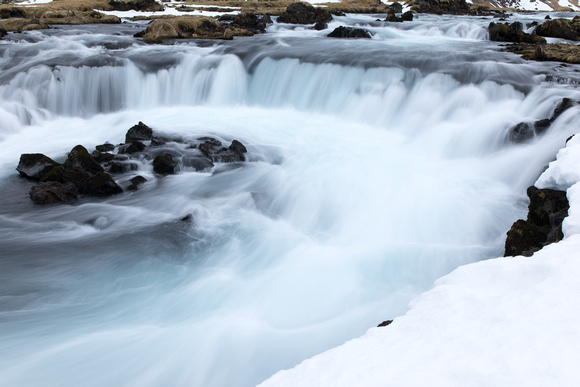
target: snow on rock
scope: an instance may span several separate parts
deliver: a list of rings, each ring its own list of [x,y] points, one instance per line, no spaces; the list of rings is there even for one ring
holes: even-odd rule
[[[580,136],[575,136],[560,153],[536,183],[537,187],[566,189],[571,208],[563,226],[565,237],[563,241],[545,247],[531,257],[498,258],[463,266],[437,281],[434,288],[412,302],[409,311],[387,327],[370,329],[365,335],[303,362],[293,369],[279,372],[260,386],[264,387],[309,386],[448,386],[539,386],[580,386],[580,373],[577,366],[580,362],[580,238]]]

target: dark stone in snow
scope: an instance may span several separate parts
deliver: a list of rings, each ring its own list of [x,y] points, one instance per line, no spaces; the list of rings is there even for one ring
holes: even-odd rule
[[[382,327],[390,325],[393,321],[394,320],[386,320],[384,321],[377,326],[378,327]]]
[[[76,198],[78,194],[78,189],[74,184],[69,182],[65,183],[56,182],[52,181],[53,182],[47,182],[41,183],[32,187],[29,194],[32,201],[36,204],[41,204],[41,205],[59,202],[65,202]]]
[[[43,154],[22,154],[18,165],[16,169],[22,176],[35,180],[39,180],[41,179],[56,166],[61,165]]]
[[[520,219],[515,222],[507,233],[504,256],[514,256],[518,255],[531,256],[534,252],[539,250],[544,246],[551,243],[559,241],[563,238],[562,227],[562,223],[564,219],[568,214],[569,205],[565,192],[548,189],[540,189],[532,186],[527,189],[527,194],[530,200],[527,219],[525,220]]]

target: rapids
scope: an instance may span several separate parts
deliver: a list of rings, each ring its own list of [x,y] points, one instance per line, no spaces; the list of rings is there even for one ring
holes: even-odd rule
[[[183,41],[151,46],[131,37],[144,26],[135,22],[116,26],[78,26],[8,35],[0,46],[0,386],[252,386],[283,369],[359,335],[384,320],[403,314],[409,302],[439,278],[461,265],[502,255],[506,230],[526,212],[525,188],[533,183],[570,134],[574,134],[580,110],[575,107],[562,114],[544,135],[519,146],[505,142],[508,129],[519,122],[548,118],[563,97],[578,99],[576,66],[525,62],[488,41],[486,27],[492,19],[420,15],[416,21],[396,26],[375,22],[376,15],[339,16],[330,26],[363,25],[375,34],[370,41],[329,39],[326,31],[273,24],[264,35],[224,42]],[[31,185],[14,172],[21,153],[43,153],[60,161],[77,143],[91,148],[106,141],[123,142],[125,131],[139,120],[163,133],[192,138],[210,135],[227,142],[237,138],[247,146],[249,161],[234,169],[221,165],[206,173],[186,172],[156,180],[146,162],[139,172],[150,180],[140,190],[106,199],[80,199],[70,204],[35,207],[26,195]],[[526,22],[544,15],[515,15]],[[189,213],[194,217],[191,224],[178,221]],[[134,175],[128,174],[117,177],[122,184]]]

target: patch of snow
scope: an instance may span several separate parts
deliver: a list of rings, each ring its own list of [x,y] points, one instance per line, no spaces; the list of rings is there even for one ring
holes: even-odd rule
[[[539,0],[520,0],[519,2],[519,6],[516,6],[515,8],[528,11],[552,11],[553,7]]]
[[[409,11],[411,8],[411,6],[405,2],[403,1],[399,1],[397,2],[402,5],[402,9],[403,13]],[[393,1],[380,0],[382,3],[388,6],[398,1]]]
[[[44,4],[52,2],[52,0],[25,0],[21,1],[18,1],[17,4],[20,5],[33,5]]]
[[[580,386],[580,373],[577,366],[580,362],[580,176],[580,136],[574,136],[536,183],[537,187],[566,189],[571,208],[563,226],[565,240],[546,246],[529,258],[520,257],[498,258],[463,266],[437,281],[434,288],[413,301],[408,312],[386,327],[370,329],[365,335],[303,362],[293,369],[279,372],[263,383],[261,387],[312,386],[448,386],[523,386]]]
[[[580,10],[580,6],[579,8],[578,5],[573,4],[571,1],[567,0],[559,0],[558,5],[565,8],[570,8],[575,11],[576,11]]]
[[[111,11],[95,10],[103,14],[117,16],[120,18],[130,18],[138,16],[142,16],[147,17],[151,16],[168,15],[181,16],[185,15],[198,16],[202,16],[213,17],[220,16],[224,14],[230,14],[234,15],[239,13],[239,11],[225,12],[220,12],[206,11],[196,10],[188,12],[179,11],[173,7],[166,7],[164,11],[150,12],[137,11],[133,10],[127,11]],[[236,9],[232,7],[228,7],[228,9]],[[221,8],[227,8],[225,7],[218,7]]]

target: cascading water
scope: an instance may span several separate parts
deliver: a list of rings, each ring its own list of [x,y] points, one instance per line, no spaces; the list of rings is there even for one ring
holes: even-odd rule
[[[376,37],[369,41],[325,40],[323,32],[273,26],[267,35],[201,47],[192,42],[170,46],[141,44],[131,37],[132,26],[108,26],[97,35],[88,27],[25,33],[0,43],[0,180],[3,196],[0,206],[0,384],[4,386],[248,386],[357,335],[385,319],[402,314],[410,300],[459,265],[501,255],[505,233],[513,221],[525,213],[524,192],[574,129],[578,108],[563,113],[542,137],[520,145],[506,143],[507,130],[519,122],[548,118],[562,97],[580,98],[580,93],[562,84],[544,82],[546,73],[555,73],[547,64],[527,64],[485,40],[485,19],[423,17],[398,29],[355,15],[330,25],[369,23]],[[61,159],[76,144],[92,147],[106,141],[121,142],[127,129],[140,120],[161,132],[192,138],[209,135],[224,140],[239,139],[247,145],[249,161],[233,170],[218,164],[212,172],[187,172],[157,180],[146,162],[139,172],[150,179],[139,191],[99,200],[81,199],[68,205],[34,206],[26,195],[31,184],[14,172],[20,154],[40,152]],[[192,224],[178,221],[190,213]],[[559,80],[574,75],[559,72]]]

